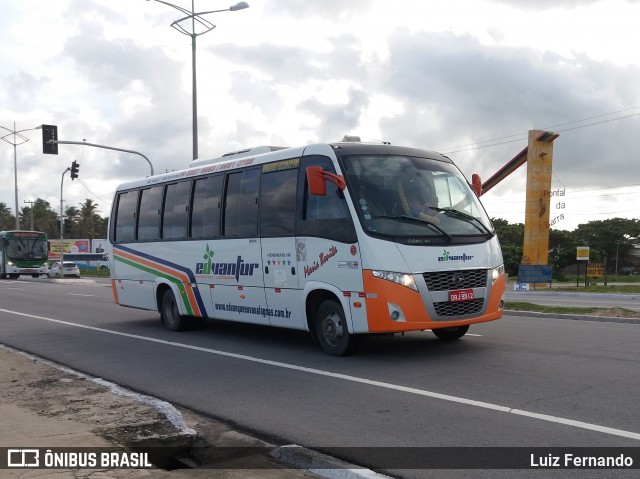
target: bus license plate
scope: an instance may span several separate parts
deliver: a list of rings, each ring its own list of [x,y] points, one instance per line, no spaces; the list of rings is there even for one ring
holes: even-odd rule
[[[462,290],[449,291],[449,302],[458,302],[467,301],[475,299],[474,297],[474,293],[472,289],[466,289]]]

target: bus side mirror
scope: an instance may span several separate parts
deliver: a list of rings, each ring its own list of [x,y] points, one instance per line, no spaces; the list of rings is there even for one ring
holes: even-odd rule
[[[346,186],[345,180],[342,176],[333,174],[323,170],[321,166],[311,166],[306,169],[307,180],[309,185],[309,190],[311,194],[321,196],[326,196],[326,180],[336,185],[340,190],[344,190]]]

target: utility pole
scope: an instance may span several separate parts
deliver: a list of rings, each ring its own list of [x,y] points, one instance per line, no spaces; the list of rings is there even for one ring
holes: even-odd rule
[[[30,222],[31,231],[34,231],[34,215],[33,206],[35,202],[34,201],[24,200],[24,203],[26,203],[30,204],[30,213],[31,224]]]
[[[64,175],[72,169],[68,167],[63,171],[61,179],[60,198],[60,256],[59,260],[60,276],[63,277],[63,254],[64,250],[63,248],[64,226],[63,198],[63,189]]]

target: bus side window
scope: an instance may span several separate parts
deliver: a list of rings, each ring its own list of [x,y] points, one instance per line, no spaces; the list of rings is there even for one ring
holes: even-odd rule
[[[262,175],[260,199],[260,228],[261,236],[269,237],[282,236],[293,236],[295,232],[296,194],[296,186],[298,174],[298,168],[291,169],[265,173]]]
[[[162,239],[183,239],[187,237],[188,217],[188,210],[191,188],[191,180],[167,185],[166,190],[163,214],[162,223]]]
[[[223,175],[214,176],[195,180],[192,206],[191,233],[191,238],[215,238],[220,236],[220,212]]]
[[[119,193],[118,198],[115,226],[115,242],[130,242],[135,241],[135,224],[138,196],[138,190],[128,191],[130,192]]]
[[[149,188],[141,190],[140,205],[138,219],[138,241],[155,241],[159,239],[160,215],[163,191],[164,187],[158,185],[157,187]]]
[[[354,225],[345,200],[343,192],[333,183],[327,182],[326,186],[327,190],[325,196],[312,195],[309,191],[306,175],[306,168],[310,166],[321,166],[323,170],[335,174],[335,169],[330,159],[323,156],[310,156],[302,158],[299,180],[299,197],[301,197],[296,228],[296,235],[301,236],[318,236],[342,242],[349,243],[357,241]]]
[[[261,171],[258,167],[246,170],[227,174],[227,184],[225,196],[224,217],[224,228],[223,235],[226,237],[257,237],[258,204],[258,197]]]

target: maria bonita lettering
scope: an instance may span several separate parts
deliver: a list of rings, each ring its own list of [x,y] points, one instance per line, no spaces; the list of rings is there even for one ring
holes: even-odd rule
[[[332,246],[328,253],[319,253],[319,261],[315,261],[310,265],[304,266],[304,272],[305,278],[309,276],[316,271],[321,267],[328,261],[337,254],[337,248],[334,246]]]

